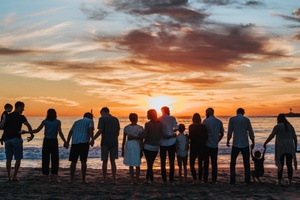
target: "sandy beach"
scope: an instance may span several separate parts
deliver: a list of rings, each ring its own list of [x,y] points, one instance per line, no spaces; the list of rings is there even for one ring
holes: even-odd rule
[[[5,168],[0,168],[1,199],[93,199],[299,199],[300,181],[299,173],[296,171],[294,174],[294,180],[292,185],[287,185],[286,171],[284,171],[284,184],[280,186],[276,186],[277,176],[277,170],[274,168],[266,168],[262,184],[254,183],[247,185],[243,183],[244,178],[242,169],[237,169],[237,184],[233,185],[229,185],[229,168],[219,169],[218,180],[218,184],[214,185],[210,183],[203,183],[192,185],[192,179],[190,173],[188,173],[188,183],[184,185],[179,184],[177,170],[175,176],[175,185],[164,184],[161,180],[159,170],[155,170],[155,179],[153,185],[148,185],[143,183],[146,171],[141,169],[141,177],[140,182],[136,185],[131,185],[128,170],[120,169],[117,173],[117,184],[108,183],[106,184],[101,183],[102,179],[99,169],[88,169],[87,176],[88,184],[82,184],[81,179],[80,168],[76,172],[76,177],[74,183],[69,183],[69,169],[61,168],[59,172],[61,183],[51,182],[46,182],[42,174],[40,168],[21,168],[19,175],[20,181],[16,182],[15,181],[7,182],[6,173]],[[111,175],[109,169],[108,181],[111,181]]]

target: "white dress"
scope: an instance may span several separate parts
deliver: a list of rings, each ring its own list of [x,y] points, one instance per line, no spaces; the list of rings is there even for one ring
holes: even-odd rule
[[[124,164],[127,166],[140,166],[141,162],[140,153],[140,141],[138,140],[127,140],[125,145],[124,160]],[[126,133],[128,137],[129,136],[133,136],[137,137],[141,135],[143,131],[143,127],[139,125],[127,125],[124,129],[124,133]]]

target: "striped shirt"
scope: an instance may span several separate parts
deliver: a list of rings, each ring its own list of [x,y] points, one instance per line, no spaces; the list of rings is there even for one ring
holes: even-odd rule
[[[88,118],[84,117],[85,118],[76,121],[73,125],[71,129],[72,133],[73,131],[72,138],[72,144],[87,143],[89,142],[89,131],[87,131],[91,128],[94,128],[94,124],[93,120],[92,120]]]

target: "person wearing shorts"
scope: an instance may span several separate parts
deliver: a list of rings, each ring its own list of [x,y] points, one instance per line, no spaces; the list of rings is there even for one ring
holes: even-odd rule
[[[77,120],[73,125],[69,132],[66,144],[65,143],[65,148],[68,148],[72,136],[72,143],[69,157],[69,161],[71,161],[70,170],[70,180],[71,184],[74,180],[74,179],[78,157],[80,157],[81,164],[82,178],[82,183],[85,184],[87,183],[86,179],[87,161],[88,154],[89,150],[89,145],[93,146],[94,142],[93,141],[93,134],[94,126],[93,117],[92,113],[85,113],[83,119]]]
[[[93,140],[96,140],[102,133],[101,144],[101,160],[103,161],[102,166],[103,178],[103,182],[106,183],[107,181],[106,174],[107,176],[107,170],[108,156],[110,156],[110,160],[111,164],[113,179],[113,183],[116,183],[116,168],[115,159],[118,159],[118,139],[120,128],[119,120],[115,117],[113,116],[109,113],[109,109],[107,107],[103,107],[100,112],[101,116],[98,123],[98,130],[94,137],[93,136]]]
[[[7,159],[6,164],[7,173],[8,181],[12,180],[17,181],[19,180],[17,175],[20,167],[21,161],[22,158],[23,160],[23,141],[21,137],[22,131],[21,133],[22,124],[24,124],[28,129],[30,131],[32,130],[31,126],[27,121],[26,117],[22,114],[24,110],[25,104],[19,101],[15,103],[15,111],[10,114],[6,116],[6,118],[4,126],[5,144],[5,148],[6,158]],[[15,161],[16,159],[13,177],[12,179],[11,175],[11,163],[14,156]],[[30,140],[33,138],[33,134],[30,135],[32,136],[27,139]]]

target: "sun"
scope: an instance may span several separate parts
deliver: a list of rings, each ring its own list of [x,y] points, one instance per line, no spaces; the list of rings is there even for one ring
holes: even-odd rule
[[[154,109],[159,113],[160,113],[160,111],[161,107],[166,106],[168,106],[172,111],[172,104],[173,104],[175,100],[171,97],[167,96],[157,96],[155,97],[150,97],[147,99],[149,108]]]

